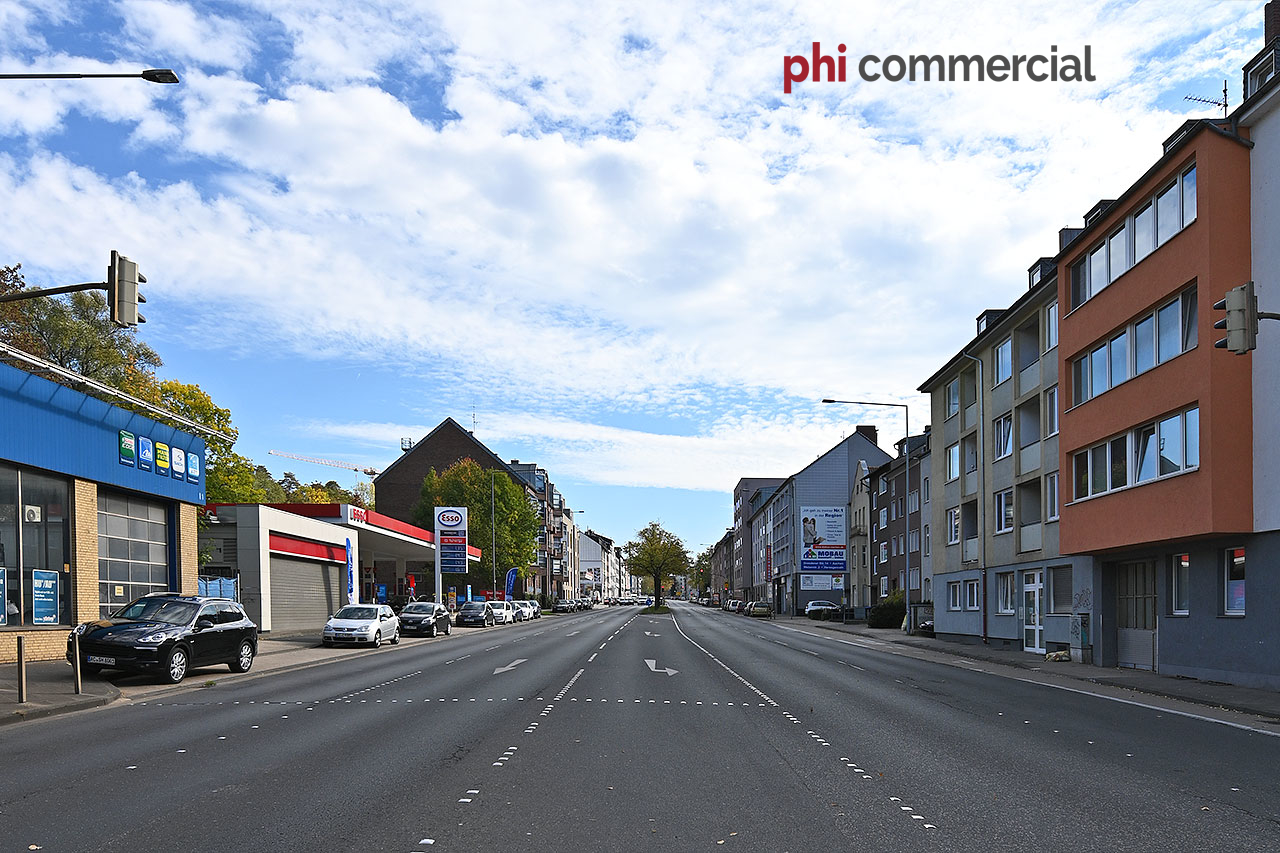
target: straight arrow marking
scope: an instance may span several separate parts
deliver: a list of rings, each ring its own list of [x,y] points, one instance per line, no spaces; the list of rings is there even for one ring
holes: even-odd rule
[[[656,637],[660,636],[660,634],[652,633],[648,631],[645,631],[645,635],[651,637]]]
[[[527,661],[527,659],[517,659],[505,667],[500,667],[495,669],[493,674],[495,675],[513,670],[515,668],[519,665]]]
[[[656,673],[659,672],[663,672],[670,676],[677,674],[678,670],[667,668],[659,669],[656,665],[656,661],[651,659],[645,659],[645,661],[651,671]]]

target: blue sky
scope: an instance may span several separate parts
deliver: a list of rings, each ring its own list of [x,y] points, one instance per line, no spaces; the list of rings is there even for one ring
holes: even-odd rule
[[[30,285],[49,286],[98,278],[112,248],[136,259],[149,279],[143,336],[166,360],[162,375],[200,384],[235,415],[242,453],[280,473],[353,484],[357,475],[268,456],[270,448],[383,468],[398,455],[400,437],[419,438],[448,415],[469,426],[497,455],[543,464],[584,524],[623,542],[656,518],[698,550],[731,524],[730,490],[739,477],[791,475],[863,422],[878,425],[886,450],[903,430],[898,410],[820,406],[822,396],[908,402],[918,429],[929,409],[914,389],[969,339],[981,310],[1009,305],[1025,287],[1025,270],[1100,198],[1118,195],[1159,156],[1161,142],[1186,118],[1214,113],[1182,96],[1218,97],[1224,77],[1236,105],[1241,64],[1262,47],[1262,2],[1020,3],[1014,16],[1006,3],[636,3],[227,2],[0,0],[0,71],[129,71],[172,66],[183,80],[175,87],[130,80],[12,82],[0,84],[0,262],[22,263]],[[1079,52],[1091,44],[1098,81],[1090,83],[806,83],[782,94],[783,56],[807,52],[812,41],[848,44],[848,54]]]

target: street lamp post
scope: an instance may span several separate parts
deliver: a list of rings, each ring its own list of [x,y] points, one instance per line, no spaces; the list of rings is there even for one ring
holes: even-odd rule
[[[0,74],[0,79],[75,79],[98,78],[140,78],[153,83],[170,84],[176,84],[180,82],[175,72],[170,69],[148,69],[138,73],[26,73]]]
[[[496,470],[491,470],[491,550],[492,588],[495,599],[497,594],[496,579],[496,562],[497,558],[496,545],[496,500],[495,477],[500,472]]]
[[[909,408],[907,404],[896,403],[846,400],[824,398],[821,402],[825,404],[840,404],[902,408],[904,412],[904,450],[906,454],[906,492],[909,497],[910,491],[910,443]],[[908,532],[908,547],[905,554],[906,564],[903,588],[908,631],[908,635],[912,631],[910,607],[910,557],[909,542],[910,524],[909,519],[910,515],[909,500],[908,496],[906,513]],[[844,620],[847,621],[847,606],[845,612]]]

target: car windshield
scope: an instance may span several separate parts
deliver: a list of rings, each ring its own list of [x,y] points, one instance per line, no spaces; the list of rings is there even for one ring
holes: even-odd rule
[[[348,606],[339,610],[335,616],[337,619],[360,620],[377,619],[377,608],[371,607],[358,607]]]
[[[144,598],[133,602],[116,613],[115,617],[129,620],[159,622],[177,625],[184,625],[190,623],[198,608],[197,603],[161,598]]]
[[[828,601],[822,600],[818,600],[810,603],[810,607],[835,607],[834,603]]]
[[[433,605],[429,603],[413,603],[406,606],[402,612],[408,614],[427,614],[431,613],[433,609]]]
[[[463,605],[462,610],[465,611],[472,611],[483,610],[486,604],[482,603],[470,602]]]

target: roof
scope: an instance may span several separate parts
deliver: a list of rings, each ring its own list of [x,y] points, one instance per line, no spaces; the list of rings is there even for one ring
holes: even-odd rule
[[[475,447],[484,458],[483,463],[480,459],[475,460],[486,468],[497,468],[522,483],[517,473],[505,462],[474,436],[472,432],[464,428],[451,417],[447,417],[425,436],[413,445],[411,449],[403,453],[374,478],[375,490],[378,480],[385,476],[405,460],[410,457],[423,445],[427,443],[442,430],[451,430],[466,437]]]

